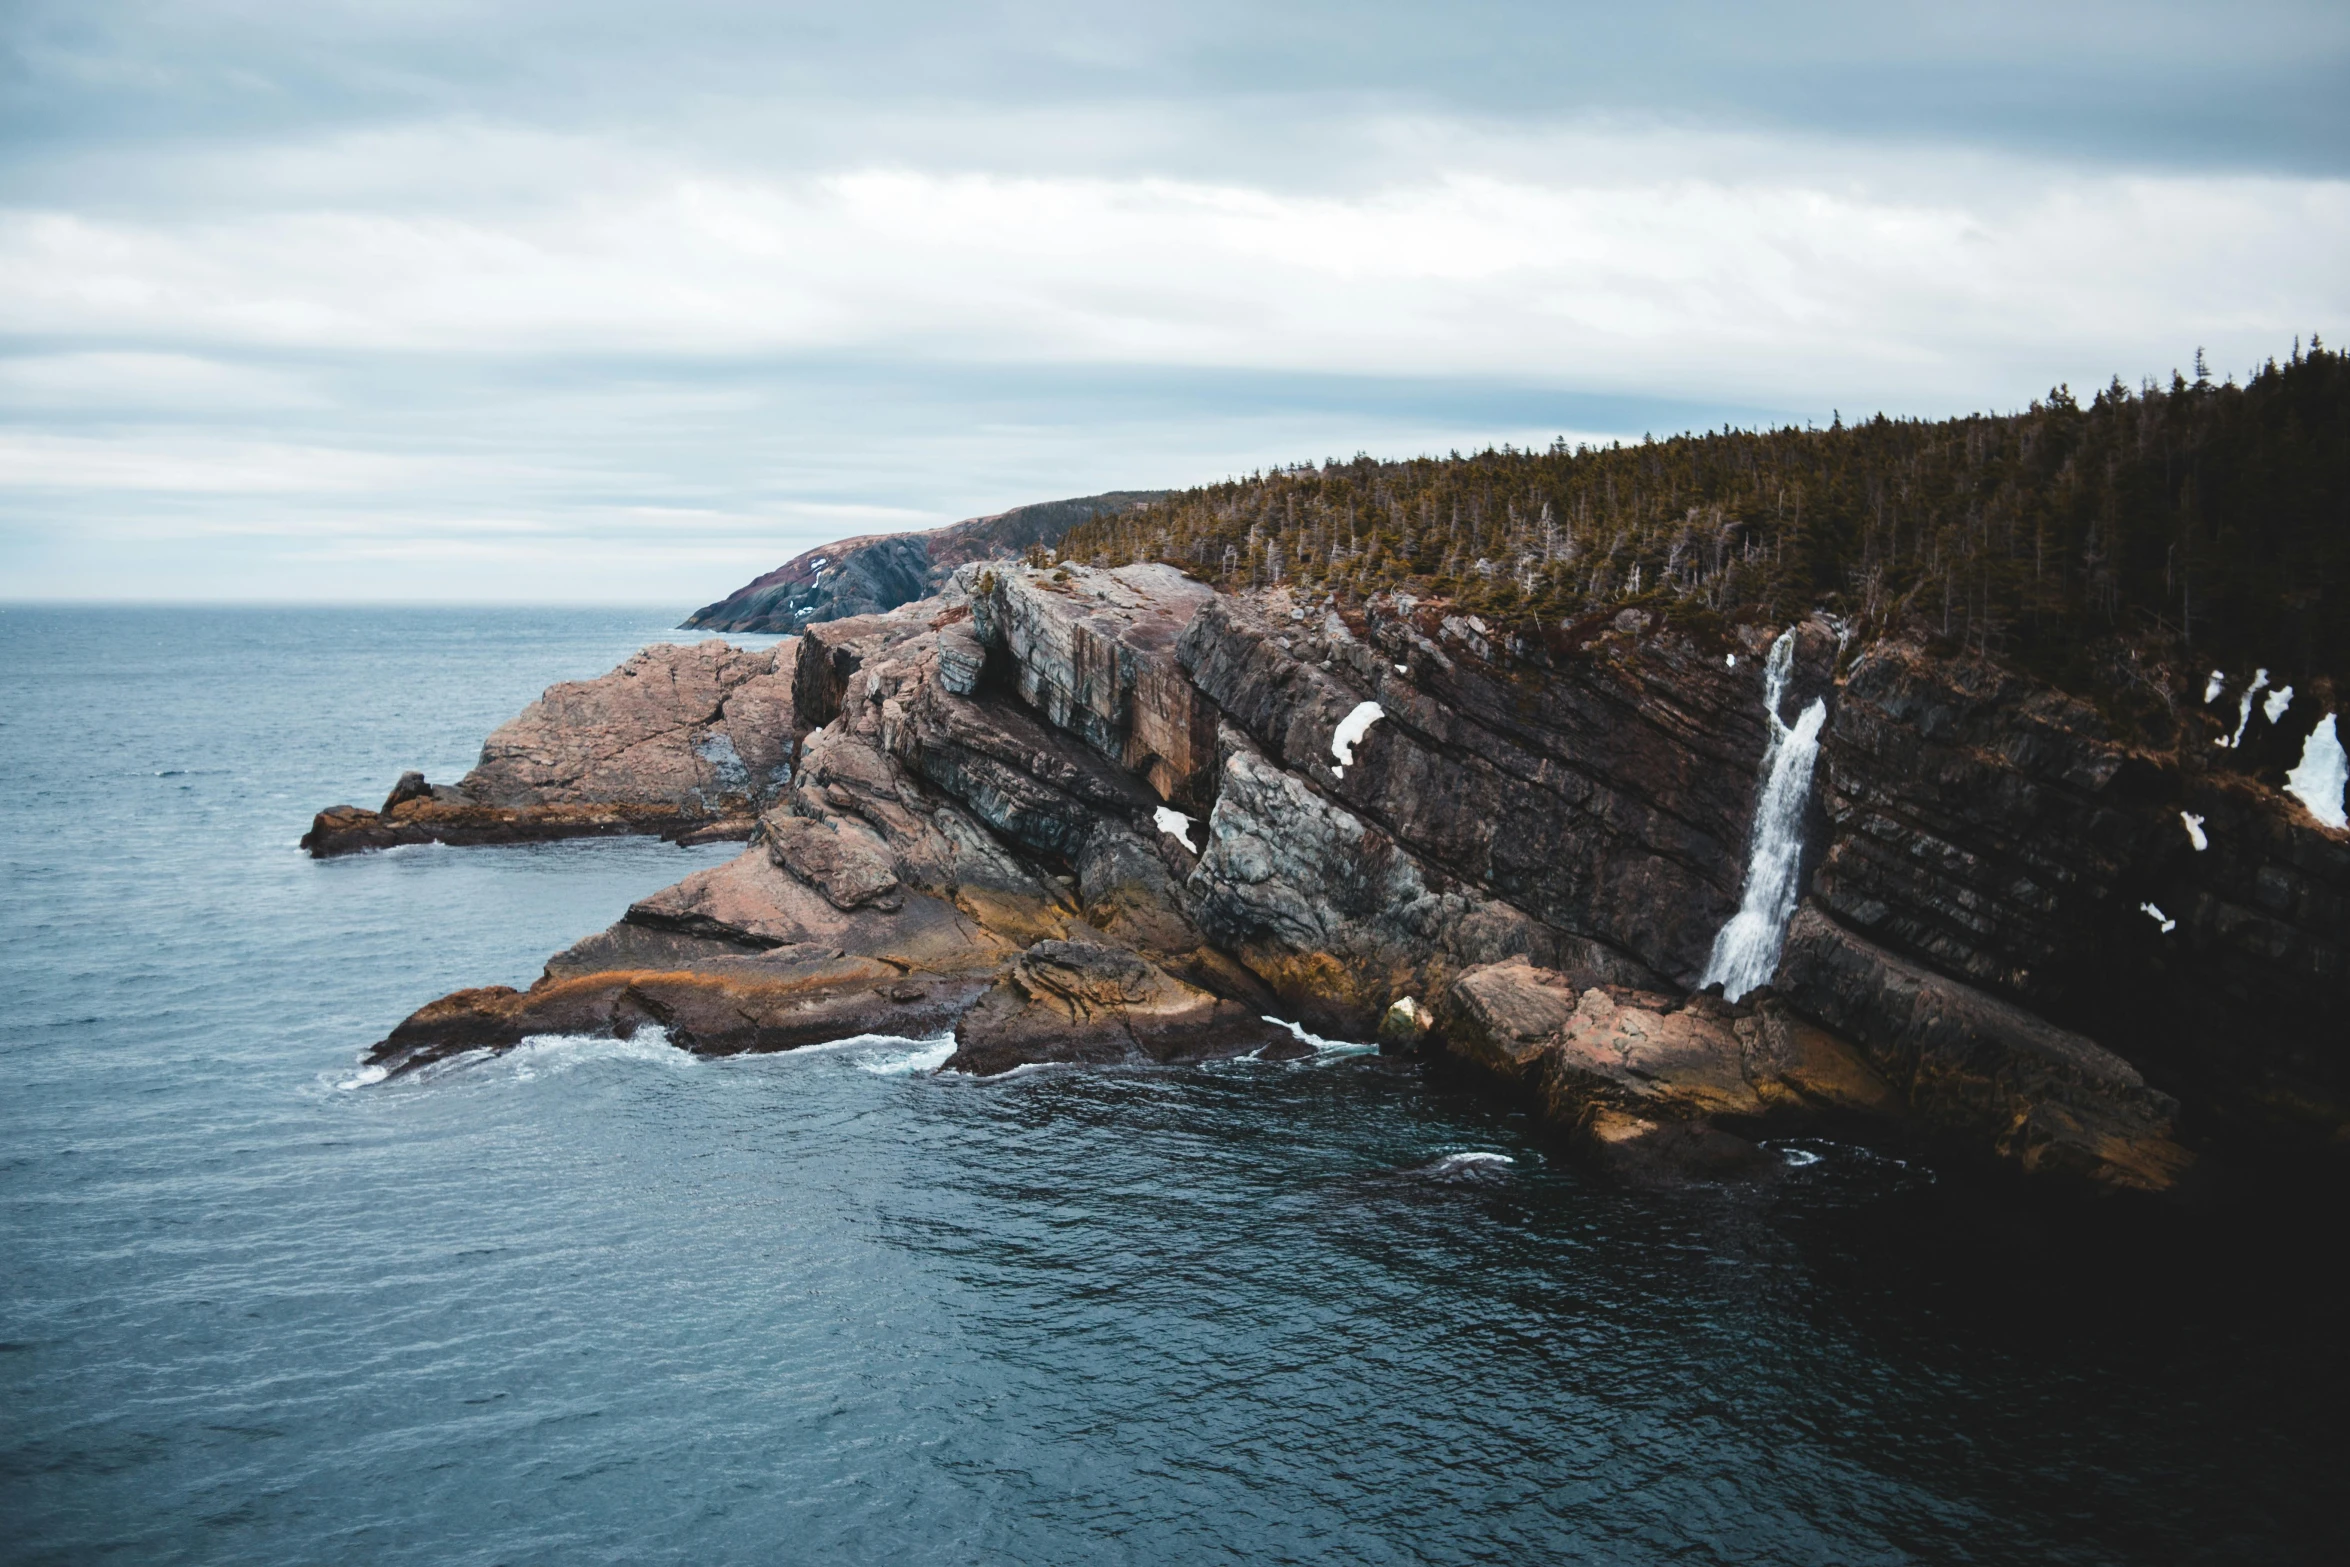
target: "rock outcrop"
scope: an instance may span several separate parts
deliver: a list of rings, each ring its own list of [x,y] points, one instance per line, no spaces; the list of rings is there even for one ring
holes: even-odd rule
[[[1768,1169],[1771,1163],[1746,1135],[1811,1131],[1838,1118],[1861,1116],[1898,1121],[1908,1113],[1901,1095],[1842,1039],[1795,1016],[1774,1000],[1733,1008],[1711,994],[1669,995],[1610,985],[1584,985],[1520,959],[1466,971],[1447,988],[1432,1018],[1433,1034],[1451,1053],[1522,1091],[1586,1150],[1632,1173],[1653,1176]]]
[[[1054,547],[1072,527],[1107,512],[1127,510],[1160,497],[1160,491],[1125,491],[1029,505],[931,530],[850,538],[807,551],[685,619],[684,628],[729,632],[795,633],[817,622],[886,612],[939,591],[955,568],[969,562],[1015,556],[1034,547]]]
[[[1646,1174],[1769,1170],[1755,1139],[1808,1127],[1867,1125],[1916,1147],[2094,1191],[2170,1191],[2210,1161],[2256,1161],[2286,1126],[2315,1154],[2350,1135],[2350,1066],[2332,1046],[2344,997],[2350,841],[2259,780],[2200,769],[2192,750],[2136,751],[2109,737],[2095,711],[2017,673],[1888,641],[1855,647],[1837,624],[1671,626],[1638,609],[1516,642],[1472,616],[1396,597],[1345,610],[1278,590],[1221,597],[1165,566],[1037,567],[1006,560],[961,566],[926,600],[813,624],[769,657],[690,650],[710,668],[693,701],[642,701],[644,684],[549,698],[499,735],[463,785],[409,784],[361,833],[455,811],[727,812],[753,840],[740,857],[638,902],[619,923],[557,956],[530,990],[463,991],[415,1014],[376,1049],[396,1069],[545,1032],[661,1027],[695,1050],[779,1049],[862,1030],[956,1031],[952,1069],[991,1075],[1029,1062],[1159,1062],[1301,1048],[1266,1013],[1399,1050],[1441,1049],[1507,1085],[1593,1155]],[[1765,745],[1765,654],[1785,636],[1781,723],[1817,700],[1827,708],[1800,867],[1805,894],[1771,984],[1733,1003],[1701,988],[1715,936],[1741,904]],[[753,786],[730,793],[697,769],[722,733]]]
[[[654,644],[597,680],[558,684],[488,738],[477,766],[455,785],[430,785],[419,772],[404,775],[378,811],[345,805],[320,812],[302,846],[318,857],[417,843],[485,844],[633,833],[701,840],[748,836],[758,812],[788,780],[796,731],[792,697],[795,643],[753,653],[713,639],[693,646]]]

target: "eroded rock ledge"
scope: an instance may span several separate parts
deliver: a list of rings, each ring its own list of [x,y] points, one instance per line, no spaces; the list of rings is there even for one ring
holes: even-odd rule
[[[795,650],[789,640],[770,651],[750,652],[711,639],[694,646],[651,645],[596,681],[559,683],[487,739],[477,766],[455,785],[432,785],[417,771],[403,776],[378,810],[343,804],[319,812],[301,845],[317,858],[418,843],[491,844],[635,833],[696,841],[749,837],[756,814],[788,778],[796,730],[790,693]]]
[[[558,955],[531,989],[459,991],[404,1021],[372,1054],[393,1070],[542,1033],[664,1028],[678,1045],[711,1052],[784,1049],[859,1032],[957,1033],[952,1069],[990,1075],[1028,1062],[1147,1063],[1304,1049],[1268,1013],[1332,1034],[1449,1053],[1509,1086],[1591,1153],[1635,1172],[1724,1173],[1757,1166],[1756,1139],[1825,1124],[1879,1128],[1954,1156],[2093,1191],[2171,1191],[2199,1166],[2290,1145],[2322,1157],[2350,1125],[2350,1067],[2338,1053],[2350,839],[2257,786],[2211,783],[2184,758],[2124,752],[2086,709],[2019,677],[1892,643],[1850,649],[1825,621],[1794,628],[1786,705],[1828,701],[1805,865],[1807,890],[1773,986],[1735,1006],[1695,988],[1714,935],[1739,903],[1763,746],[1763,660],[1780,627],[1695,637],[1632,612],[1573,645],[1501,651],[1477,620],[1399,598],[1344,612],[1274,592],[1222,597],[1165,566],[1035,568],[997,561],[961,567],[936,596],[888,613],[817,623],[771,654],[656,648],[602,681],[558,689],[497,735],[463,784],[390,801],[372,831],[425,830],[433,812],[662,813],[751,835],[742,856],[642,900],[617,924]],[[2189,806],[2227,830],[2194,851],[2177,824]],[[740,787],[709,770],[713,735],[741,762]],[[2137,910],[2156,896],[2180,917],[2165,931]]]

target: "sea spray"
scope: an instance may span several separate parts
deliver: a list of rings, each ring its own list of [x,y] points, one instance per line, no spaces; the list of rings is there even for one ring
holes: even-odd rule
[[[1791,727],[1779,715],[1794,660],[1795,633],[1792,627],[1773,643],[1766,664],[1765,712],[1770,734],[1762,762],[1763,780],[1753,821],[1749,864],[1741,906],[1719,932],[1700,986],[1722,983],[1726,998],[1735,1000],[1770,980],[1775,973],[1799,892],[1803,818],[1826,715],[1825,698],[1814,698]]]

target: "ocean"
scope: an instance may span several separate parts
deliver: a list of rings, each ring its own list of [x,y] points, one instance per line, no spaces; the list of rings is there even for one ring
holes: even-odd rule
[[[0,608],[0,965],[0,1559],[8,1563],[1199,1562],[2267,1563],[2344,1560],[2345,1350],[2332,1218],[2197,1219],[2041,1208],[1857,1145],[1788,1143],[1781,1178],[1758,1186],[1634,1190],[1595,1176],[1475,1087],[1341,1043],[1299,1062],[1138,1071],[1027,1070],[992,1083],[938,1075],[939,1042],[874,1038],[776,1056],[699,1061],[657,1041],[550,1040],[392,1083],[365,1082],[359,1056],[413,1007],[459,985],[530,982],[544,958],[656,888],[735,852],[628,840],[307,860],[294,844],[319,806],[376,802],[404,767],[453,781],[487,732],[553,680],[596,676],[675,621],[679,610],[13,607]]]

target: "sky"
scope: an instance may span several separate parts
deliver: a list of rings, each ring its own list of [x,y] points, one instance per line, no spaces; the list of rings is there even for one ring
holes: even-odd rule
[[[568,601],[700,605],[814,544],[1107,489],[1185,486],[1277,464],[1808,420],[2016,409],[2050,388],[2167,377],[2204,347],[2216,374],[2244,372],[2312,332],[2350,341],[2350,14],[2334,3],[1742,4],[885,3],[10,0],[0,8],[0,599]]]

